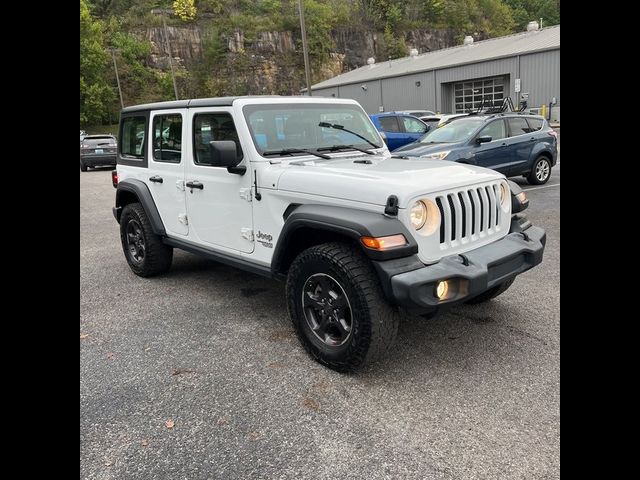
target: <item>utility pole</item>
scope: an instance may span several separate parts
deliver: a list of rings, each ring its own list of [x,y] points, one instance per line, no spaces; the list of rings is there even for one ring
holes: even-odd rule
[[[305,74],[307,91],[307,95],[310,96],[312,95],[311,88],[310,67],[309,62],[307,42],[306,31],[304,16],[304,10],[302,0],[298,0],[299,11],[300,15],[301,33],[302,37],[303,51],[305,70]]]
[[[176,100],[179,100],[177,87],[175,75],[172,58],[171,46],[169,40],[168,32],[166,24],[165,14],[167,13],[171,14],[171,10],[163,9],[152,9],[151,12],[153,14],[161,14],[167,50],[169,55],[169,61],[171,72],[174,90]]]
[[[109,49],[112,55],[114,67],[117,83],[119,95],[122,110],[124,107],[123,98],[120,84],[119,80],[119,76],[117,66],[115,55],[116,50],[118,49]]]

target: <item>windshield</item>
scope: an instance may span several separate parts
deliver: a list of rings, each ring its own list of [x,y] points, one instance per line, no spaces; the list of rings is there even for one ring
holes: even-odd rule
[[[484,124],[484,118],[460,118],[454,122],[446,124],[438,128],[432,130],[419,140],[420,143],[451,143],[464,141],[469,139],[477,128]]]
[[[339,145],[352,146],[366,149],[371,148],[381,148],[383,144],[369,118],[359,106],[355,105],[321,103],[323,104],[291,104],[247,105],[242,109],[251,133],[254,144],[261,155],[266,152],[271,154],[289,149],[318,151]],[[304,151],[288,152],[287,155],[305,155]]]

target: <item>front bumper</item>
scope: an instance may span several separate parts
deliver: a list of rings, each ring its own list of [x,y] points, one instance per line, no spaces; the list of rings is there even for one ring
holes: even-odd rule
[[[116,154],[104,154],[102,155],[88,155],[80,157],[82,163],[89,167],[100,166],[107,166],[116,165]]]
[[[526,230],[510,233],[501,239],[492,243],[460,255],[454,255],[442,258],[438,263],[426,266],[406,258],[404,267],[398,262],[377,262],[376,269],[383,280],[386,276],[387,282],[383,281],[383,288],[387,296],[392,302],[418,313],[433,312],[443,306],[449,306],[466,301],[498,285],[539,264],[542,260],[546,237],[545,231],[539,227],[529,226]],[[449,280],[449,295],[441,301],[436,297],[435,290],[437,282]]]

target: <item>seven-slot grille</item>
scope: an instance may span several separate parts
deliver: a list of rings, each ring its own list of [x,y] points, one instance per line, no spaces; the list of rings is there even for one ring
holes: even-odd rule
[[[503,213],[500,207],[500,183],[487,185],[450,192],[436,197],[436,203],[440,211],[441,218],[440,231],[440,243],[443,248],[479,239],[495,233],[499,228]]]

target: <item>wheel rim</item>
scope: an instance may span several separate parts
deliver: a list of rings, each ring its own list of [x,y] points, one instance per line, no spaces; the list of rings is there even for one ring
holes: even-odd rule
[[[135,263],[140,263],[144,260],[146,252],[146,248],[142,229],[138,221],[134,219],[128,221],[125,232],[126,247],[130,257]]]
[[[537,165],[535,174],[537,179],[540,181],[544,181],[548,177],[550,169],[550,168],[549,164],[547,160],[540,160]]]
[[[349,300],[343,288],[335,279],[328,275],[320,273],[310,276],[305,282],[302,294],[302,306],[305,319],[312,333],[324,344],[331,347],[339,347],[348,341],[352,332],[352,313]]]

